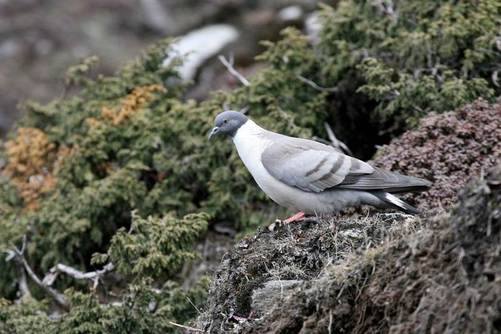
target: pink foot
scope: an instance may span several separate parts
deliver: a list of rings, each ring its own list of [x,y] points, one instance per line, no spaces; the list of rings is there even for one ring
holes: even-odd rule
[[[295,222],[298,222],[304,220],[305,216],[305,213],[301,211],[294,215],[282,221],[282,223],[287,224]]]

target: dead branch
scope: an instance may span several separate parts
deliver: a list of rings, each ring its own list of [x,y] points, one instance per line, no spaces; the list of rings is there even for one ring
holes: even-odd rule
[[[169,325],[170,324],[177,327],[185,329],[190,331],[199,332],[204,332],[201,330],[196,328],[183,325],[175,323],[176,322],[169,321]]]
[[[13,259],[22,266],[27,274],[36,285],[38,286],[58,304],[62,308],[67,311],[70,309],[70,304],[64,295],[56,290],[47,285],[46,286],[33,270],[27,261],[24,255],[24,252],[26,248],[26,236],[24,236],[22,245],[21,250],[14,245],[13,249],[8,251],[7,261]]]
[[[231,74],[240,81],[240,83],[244,85],[245,86],[250,86],[250,82],[240,73],[234,68],[234,59],[232,55],[229,60],[224,57],[223,55],[219,55],[218,58],[220,62],[224,65],[230,74]]]
[[[27,280],[26,274],[22,261],[20,261],[17,257],[15,252],[9,250],[8,252],[7,250],[7,256],[6,261],[9,261],[13,259],[16,265],[16,270],[18,274],[18,286],[20,294],[19,299],[30,298],[32,295],[28,285]]]
[[[28,285],[27,280],[26,274],[23,267],[19,265],[18,264],[19,280],[19,289],[21,293],[20,299],[26,298],[26,297],[30,298],[31,296],[31,292]]]
[[[319,85],[313,81],[304,77],[304,76],[298,74],[297,77],[299,80],[307,84],[316,90],[324,92],[338,92],[338,88],[336,87],[323,87]]]
[[[325,122],[324,125],[328,136],[333,146],[339,150],[348,154],[349,155],[353,155],[353,154],[346,144],[338,139],[337,138],[334,133],[334,132],[328,123]]]
[[[375,1],[374,4],[381,12],[383,14],[389,17],[394,21],[398,20],[398,15],[396,11],[394,6],[393,1]]]
[[[18,282],[20,294],[20,299],[22,299],[26,296],[27,297],[31,297],[31,292],[28,285],[27,280],[26,273],[24,269],[24,267],[21,261],[16,257],[16,253],[12,250],[8,250],[6,251],[7,255],[5,259],[7,262],[13,260],[15,262],[18,275]],[[25,242],[23,236],[23,245],[21,251],[24,252],[24,248]]]
[[[90,280],[93,284],[93,289],[96,289],[102,276],[114,270],[115,266],[111,263],[109,263],[103,267],[103,269],[90,272],[83,272],[76,269],[70,266],[59,263],[55,266],[51,268],[49,273],[44,277],[43,282],[48,286],[52,285],[56,279],[59,273],[63,273],[76,279],[81,280]]]

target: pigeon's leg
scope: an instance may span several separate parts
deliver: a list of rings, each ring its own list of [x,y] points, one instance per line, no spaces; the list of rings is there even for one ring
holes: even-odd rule
[[[305,213],[301,211],[294,215],[282,221],[282,223],[287,224],[295,222],[298,222],[304,220],[305,216]]]

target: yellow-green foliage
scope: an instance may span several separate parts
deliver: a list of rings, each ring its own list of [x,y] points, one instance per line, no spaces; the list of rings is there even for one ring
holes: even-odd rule
[[[119,229],[113,237],[108,250],[107,254],[96,254],[93,259],[93,264],[103,264],[109,261],[114,264],[118,272],[126,276],[134,276],[137,280],[146,277],[167,277],[175,275],[187,260],[194,259],[196,255],[192,250],[194,241],[206,231],[208,215],[204,214],[193,214],[185,216],[182,220],[167,216],[160,219],[151,217],[144,219],[133,213],[131,226],[127,232],[124,228]]]

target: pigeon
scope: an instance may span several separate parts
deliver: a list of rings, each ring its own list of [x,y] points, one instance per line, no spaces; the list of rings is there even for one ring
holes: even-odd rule
[[[418,210],[393,194],[426,190],[432,184],[428,181],[417,177],[403,175],[378,168],[353,157],[344,154],[336,148],[315,141],[287,136],[264,129],[241,112],[229,110],[216,115],[215,124],[209,135],[209,139],[217,135],[225,135],[231,137],[241,159],[259,187],[275,202],[282,206],[299,212],[283,222],[287,223],[304,219],[305,215],[319,215],[332,214],[353,206],[368,205],[380,208],[394,208],[409,214],[419,214]]]

